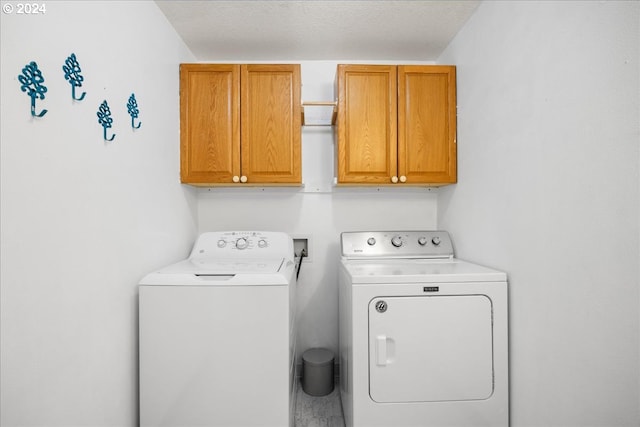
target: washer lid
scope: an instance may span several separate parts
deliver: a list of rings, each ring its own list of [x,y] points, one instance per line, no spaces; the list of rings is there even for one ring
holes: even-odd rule
[[[169,266],[145,276],[138,284],[143,285],[162,286],[160,285],[181,286],[270,286],[290,285],[295,279],[293,261],[282,259],[240,260],[236,259],[222,260],[205,259],[193,260],[188,259]]]
[[[279,272],[284,263],[284,258],[272,259],[237,259],[222,259],[197,258],[193,259],[188,259],[172,265],[158,271],[161,274],[183,274],[206,275],[224,275],[247,274],[267,274]]]
[[[382,260],[351,260],[343,259],[342,264],[351,278],[351,282],[355,284],[382,283],[409,283],[432,282],[475,282],[506,281],[506,273],[457,259],[443,260],[414,259]]]

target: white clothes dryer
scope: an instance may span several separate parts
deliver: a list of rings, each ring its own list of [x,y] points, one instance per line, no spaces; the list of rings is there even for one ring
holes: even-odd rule
[[[270,426],[274,427],[293,426],[295,394],[295,309],[294,302],[295,266],[292,238],[283,233],[234,231],[230,232],[208,232],[199,236],[188,259],[150,274],[143,278],[139,286],[139,364],[140,386],[140,426],[212,426],[227,427]]]
[[[453,248],[449,233],[442,231],[396,231],[392,232],[346,232],[341,235],[342,257],[339,276],[340,352],[340,392],[347,427],[455,427],[508,426],[508,334],[507,281],[505,273],[454,258]]]

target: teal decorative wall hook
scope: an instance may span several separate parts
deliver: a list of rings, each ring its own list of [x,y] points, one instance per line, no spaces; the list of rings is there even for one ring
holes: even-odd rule
[[[128,112],[131,117],[131,124],[132,128],[136,129],[140,128],[141,124],[141,122],[138,123],[136,127],[135,123],[135,119],[139,117],[139,111],[136,99],[134,94],[133,92],[129,98],[127,105]]]
[[[80,101],[85,98],[86,92],[83,92],[80,97],[76,97],[75,89],[82,86],[82,82],[84,78],[80,73],[81,69],[77,60],[75,53],[73,53],[65,60],[65,64],[62,68],[65,74],[64,75],[65,79],[68,80],[72,88],[72,100]]]
[[[105,141],[112,141],[115,137],[115,133],[109,139],[107,136],[107,129],[112,127],[113,120],[111,117],[111,113],[110,109],[106,100],[105,99],[100,106],[97,112],[98,121],[103,127],[103,137]]]
[[[37,98],[44,99],[47,88],[43,85],[44,81],[44,78],[35,61],[32,61],[22,69],[22,74],[18,76],[18,79],[21,84],[21,90],[29,95],[31,99],[31,115],[34,117],[42,117],[46,114],[48,110],[44,109],[36,115],[35,108],[35,102]]]

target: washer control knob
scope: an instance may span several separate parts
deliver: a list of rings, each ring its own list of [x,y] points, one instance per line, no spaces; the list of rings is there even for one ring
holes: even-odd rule
[[[375,245],[376,241],[376,239],[372,237],[370,237],[367,241],[368,245],[371,246]]]
[[[418,243],[422,246],[426,245],[427,243],[427,238],[423,236],[423,237],[418,238]]]
[[[217,246],[220,248],[224,248],[226,245],[226,241],[221,239],[219,241],[218,239]]]
[[[436,236],[432,238],[432,243],[436,246],[437,246],[441,243],[441,239],[437,236]]]
[[[402,237],[398,235],[392,237],[391,242],[394,247],[401,247],[403,243]]]
[[[239,249],[246,249],[248,245],[248,242],[246,238],[240,238],[236,240],[236,248]]]
[[[259,239],[258,246],[261,248],[265,248],[267,246],[267,242],[263,239],[261,239],[260,241]]]

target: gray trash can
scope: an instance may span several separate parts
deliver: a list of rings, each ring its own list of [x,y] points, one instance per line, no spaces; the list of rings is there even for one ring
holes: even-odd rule
[[[305,393],[314,396],[324,396],[332,392],[334,388],[334,354],[329,350],[321,348],[314,348],[305,351],[302,357],[302,387]]]

